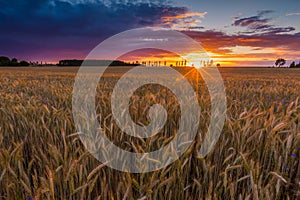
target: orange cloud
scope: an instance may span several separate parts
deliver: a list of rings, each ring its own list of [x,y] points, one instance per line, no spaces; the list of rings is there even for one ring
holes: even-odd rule
[[[203,21],[200,19],[204,18],[207,13],[208,12],[184,12],[186,13],[182,13],[175,15],[171,15],[163,16],[162,19],[162,24],[167,25],[172,28],[175,28],[179,30],[186,30],[191,28],[189,27],[200,27],[199,24]]]
[[[204,18],[207,13],[208,12],[202,12],[204,13],[198,12],[187,12],[185,13],[173,16],[165,16],[161,18],[164,20],[169,21],[175,19],[183,19],[189,17],[197,17]]]

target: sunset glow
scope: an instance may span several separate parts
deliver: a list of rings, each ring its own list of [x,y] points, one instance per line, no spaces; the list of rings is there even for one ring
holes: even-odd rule
[[[300,40],[299,9],[299,1],[275,3],[268,1],[259,1],[254,5],[235,1],[235,6],[223,5],[222,12],[216,11],[216,5],[225,3],[221,2],[186,1],[155,2],[149,3],[141,1],[126,3],[128,1],[76,1],[48,0],[38,2],[34,1],[22,1],[21,5],[1,2],[1,10],[0,15],[1,19],[11,19],[9,20],[1,20],[0,24],[4,31],[1,34],[1,52],[10,57],[16,57],[21,60],[50,62],[54,63],[61,59],[84,59],[95,46],[105,39],[126,30],[134,28],[148,27],[167,28],[179,31],[199,42],[214,62],[226,66],[272,66],[276,58],[283,57],[289,62],[300,60]],[[176,60],[169,56],[153,51],[151,54],[126,58],[131,61],[158,60],[162,61],[169,60],[176,65]],[[196,50],[188,50],[185,56],[189,63],[199,66],[200,56],[194,56]],[[25,8],[31,15],[22,14]],[[162,39],[168,37],[162,35]],[[46,23],[46,26],[39,26]],[[143,38],[145,43],[147,38]]]

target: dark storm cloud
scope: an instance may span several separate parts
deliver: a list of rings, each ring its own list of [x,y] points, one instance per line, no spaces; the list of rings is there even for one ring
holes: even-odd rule
[[[264,15],[270,14],[274,12],[275,11],[269,10],[261,10],[263,11],[258,11],[258,14],[254,16],[249,17],[241,18],[236,17],[234,22],[233,23],[234,26],[240,26],[244,27],[249,26],[253,28],[257,27],[258,26],[267,26],[267,25],[270,21],[270,19],[269,18],[265,18]]]
[[[1,1],[0,4],[1,9],[0,14],[1,19],[0,26],[9,32],[20,32],[27,33],[31,35],[48,35],[52,36],[59,35],[80,35],[82,34],[87,36],[106,32],[110,35],[113,32],[146,25],[154,25],[159,24],[162,17],[167,16],[172,16],[184,13],[187,11],[185,7],[171,7],[153,4],[143,3],[136,4],[132,3],[121,4],[112,2],[109,7],[99,1],[74,4],[64,1],[53,1],[47,0],[42,2],[31,0],[24,1],[22,0],[14,0],[9,3]]]
[[[235,26],[241,26],[243,27],[250,26],[263,25],[268,23],[269,21],[269,19],[261,19],[260,16],[253,16],[251,17],[244,18],[238,19],[236,19],[233,24]]]
[[[258,11],[258,14],[254,16],[249,17],[241,18],[236,17],[235,20],[232,25],[234,26],[245,27],[247,28],[247,31],[241,32],[244,34],[254,34],[258,33],[269,34],[273,34],[286,33],[290,32],[295,31],[295,27],[275,27],[277,26],[271,24],[272,20],[272,18],[266,18],[265,14],[266,15],[274,13],[274,11],[270,10],[261,10],[263,11]]]
[[[32,55],[42,52],[39,51],[49,52],[68,51],[72,56],[72,51],[78,50],[78,52],[87,52],[104,39],[112,35],[128,29],[147,26],[159,26],[163,24],[162,17],[173,16],[184,14],[188,10],[184,7],[174,7],[160,3],[156,1],[151,3],[143,3],[143,1],[111,1],[104,3],[101,1],[81,1],[81,3],[75,3],[71,1],[47,0],[42,1],[30,0],[12,0],[10,1],[0,1],[0,25],[1,29],[0,36],[0,44],[1,42],[0,54],[10,54],[14,56],[19,56],[13,54]],[[19,53],[21,49],[23,52]]]

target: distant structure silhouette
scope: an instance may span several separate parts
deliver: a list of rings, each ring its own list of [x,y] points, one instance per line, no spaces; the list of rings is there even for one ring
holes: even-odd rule
[[[85,66],[121,66],[135,66],[139,65],[139,61],[130,63],[132,64],[129,63],[117,60],[78,60],[74,59],[72,60],[60,60],[57,66],[80,66],[84,63]]]

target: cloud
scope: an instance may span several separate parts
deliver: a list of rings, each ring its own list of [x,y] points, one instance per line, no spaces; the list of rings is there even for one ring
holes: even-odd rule
[[[235,26],[241,26],[243,27],[250,26],[250,28],[254,28],[258,26],[265,25],[268,23],[269,23],[269,19],[261,19],[261,17],[259,16],[253,16],[251,17],[244,18],[238,19],[236,19],[233,24]]]
[[[242,18],[236,17],[235,20],[232,25],[235,26],[241,27],[245,27],[248,29],[247,30],[240,33],[247,34],[255,34],[259,33],[268,35],[269,34],[278,34],[287,33],[297,30],[293,27],[276,27],[275,25],[271,24],[272,20],[272,18],[266,18],[265,15],[271,14],[275,11],[271,10],[261,10],[263,11],[258,11],[258,14],[254,16]]]
[[[242,32],[234,34],[228,34],[224,32],[216,30],[205,30],[204,27],[190,28],[185,28],[182,32],[193,38],[200,43],[208,51],[212,58],[218,61],[227,62],[231,64],[236,63],[247,65],[255,64],[258,65],[273,65],[273,60],[279,57],[283,57],[289,60],[299,59],[300,55],[300,43],[295,42],[300,40],[300,33],[292,33],[296,29],[293,27],[278,27],[272,24],[272,18],[270,19],[265,16],[273,13],[275,11],[267,10],[263,11],[259,11],[256,17],[254,16],[246,18],[237,18],[234,20],[241,20],[235,23],[240,27],[246,27],[248,32]],[[156,57],[159,57],[160,53],[155,53]]]
[[[205,29],[205,27],[203,26],[183,26],[182,29],[185,30],[198,30]]]
[[[165,27],[179,29],[177,30],[196,29],[201,29],[199,25],[200,22],[201,24],[203,18],[207,15],[207,12],[183,12],[185,13],[172,15],[164,16],[162,18],[163,22]]]
[[[245,47],[251,50],[253,59],[259,56],[277,57],[280,54],[292,57],[300,56],[298,49],[300,49],[300,33],[295,33],[295,27],[278,27],[272,24],[272,18],[267,17],[274,12],[270,10],[259,11],[256,15],[248,17],[236,17],[232,25],[246,30],[242,32],[231,35],[218,30],[206,30],[200,23],[207,14],[206,12],[191,12],[185,7],[181,7],[171,6],[164,1],[126,0],[108,0],[104,1],[94,0],[47,0],[43,1],[29,0],[25,1],[21,0],[13,0],[9,1],[0,1],[0,25],[1,29],[0,36],[0,44],[1,42],[0,54],[34,61],[38,59],[41,60],[51,60],[56,61],[60,59],[84,58],[92,48],[108,37],[128,29],[148,26],[167,27],[178,29],[200,42],[203,47],[216,56],[228,59],[233,56],[238,48],[246,51]],[[262,50],[274,48],[274,52],[270,53]],[[241,57],[246,58],[248,52],[244,52]]]
[[[14,0],[10,1],[0,1],[0,25],[1,29],[0,36],[1,49],[0,54],[4,54],[19,57],[23,59],[44,59],[52,57],[60,51],[61,55],[58,55],[62,58],[77,56],[83,57],[95,46],[106,38],[123,31],[134,28],[149,26],[167,26],[164,20],[170,17],[182,16],[191,17],[193,15],[200,16],[200,14],[194,13],[188,13],[188,9],[184,7],[176,7],[157,1],[136,1],[130,0],[106,1],[90,0],[86,1],[80,0],[49,0],[41,1],[29,0],[25,1],[21,0]]]
[[[180,19],[184,19],[188,17],[197,17],[204,18],[207,13],[208,12],[202,12],[204,13],[198,12],[186,12],[184,13],[180,14],[182,15],[171,15],[163,17],[164,20]],[[166,9],[164,9],[164,12],[168,12],[168,10]]]
[[[300,41],[300,33],[292,34],[278,34],[274,33],[266,34],[252,34],[254,35],[238,34],[230,35],[221,31],[211,30],[186,30],[182,32],[199,42],[205,49],[215,62],[220,62],[224,65],[231,65],[249,66],[260,65],[271,66],[278,57],[283,57],[288,60],[299,60],[300,56],[300,44],[294,41]],[[149,59],[154,58],[157,60],[172,59],[171,53],[161,52],[158,50],[149,50],[147,51],[143,51],[135,52],[129,55],[128,56],[133,60],[139,60],[145,58]]]
[[[262,11],[258,11],[258,16],[262,16],[274,13],[276,11],[272,10],[260,10]]]
[[[300,43],[295,41],[300,41],[300,33],[290,34],[292,33],[282,33],[283,30],[276,31],[265,33],[264,34],[258,33],[250,35],[240,33],[232,35],[227,34],[221,31],[212,30],[200,31],[196,31],[190,30],[192,31],[182,31],[197,41],[211,54],[213,59],[220,61],[227,62],[231,64],[238,63],[239,65],[242,63],[249,66],[250,63],[255,63],[258,65],[264,64],[265,65],[271,65],[273,62],[273,60],[279,57],[283,57],[289,60],[298,60],[300,57]],[[281,35],[276,33],[281,32]]]
[[[237,26],[248,27],[254,29],[261,26],[266,26],[270,21],[270,19],[268,18],[264,18],[264,15],[266,15],[270,14],[274,12],[273,10],[261,10],[263,11],[258,11],[258,14],[254,16],[248,17],[243,18],[235,17],[235,20],[232,25]]]
[[[263,29],[267,31],[268,32],[264,34],[276,34],[283,33],[287,33],[297,30],[293,27],[270,27],[266,29]]]
[[[277,34],[277,32],[266,34],[252,34],[254,35],[238,34],[230,35],[220,31],[210,30],[205,31],[184,31],[182,32],[193,38],[199,42],[206,48],[210,50],[217,51],[226,47],[245,46],[254,47],[267,48],[271,48],[284,47],[291,50],[300,49],[300,43],[294,42],[300,40],[300,33],[291,34],[289,33],[281,34]]]
[[[297,13],[287,13],[286,16],[296,16],[300,15],[300,12],[295,12]]]

